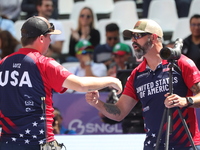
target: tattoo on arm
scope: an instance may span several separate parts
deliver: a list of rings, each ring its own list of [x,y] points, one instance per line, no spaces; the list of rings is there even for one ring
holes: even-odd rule
[[[120,115],[121,113],[121,112],[117,106],[112,104],[106,103],[105,102],[104,106],[107,112],[114,115]]]
[[[199,82],[195,84],[191,87],[192,92],[195,94],[199,93],[200,91],[200,82]]]

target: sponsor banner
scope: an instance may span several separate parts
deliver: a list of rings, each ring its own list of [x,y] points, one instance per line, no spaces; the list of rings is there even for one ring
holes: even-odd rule
[[[110,125],[102,122],[101,119],[98,114],[99,113],[97,109],[91,106],[86,102],[85,97],[85,93],[66,93],[62,94],[54,93],[53,96],[54,106],[58,108],[60,110],[63,117],[63,123],[64,127],[74,130],[78,133],[77,134],[83,135],[92,134],[121,134],[122,132],[121,124],[119,123],[114,125]],[[107,92],[100,92],[100,98],[102,101],[106,101],[108,94]],[[198,123],[200,128],[200,108],[196,108],[197,114]]]
[[[88,134],[121,134],[122,132],[121,124],[119,123],[114,125],[110,125],[102,122],[101,119],[98,114],[99,113],[97,109],[91,106],[86,102],[85,97],[85,93],[68,93],[60,94],[57,93],[53,94],[54,107],[57,107],[61,112],[62,117],[63,115],[63,126],[69,129],[74,130],[79,134],[81,135]],[[100,98],[102,101],[106,101],[108,94],[107,92],[101,92],[100,94]]]

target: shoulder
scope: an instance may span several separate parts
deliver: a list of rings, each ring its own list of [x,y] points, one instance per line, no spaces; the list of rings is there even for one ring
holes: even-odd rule
[[[191,67],[195,66],[195,63],[192,61],[194,60],[192,60],[186,56],[182,54],[181,53],[181,57],[177,60],[179,66],[187,66]]]
[[[183,42],[184,45],[187,45],[192,42],[191,38],[192,40],[192,36],[190,35],[184,39]]]
[[[179,60],[178,58],[178,65],[180,68],[182,73],[183,72],[185,74],[196,75],[200,73],[193,60],[182,54],[180,58]]]
[[[106,44],[100,44],[96,46],[95,49],[96,50],[97,49],[101,49],[106,47]]]

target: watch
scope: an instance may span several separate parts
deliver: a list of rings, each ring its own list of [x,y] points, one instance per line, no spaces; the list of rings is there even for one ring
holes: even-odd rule
[[[188,103],[188,107],[194,105],[194,102],[192,98],[190,97],[186,97],[186,99]]]

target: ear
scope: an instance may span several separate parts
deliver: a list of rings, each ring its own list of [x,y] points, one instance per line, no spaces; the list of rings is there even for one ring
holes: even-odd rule
[[[38,39],[39,39],[40,43],[44,43],[44,37],[45,39],[44,35],[40,35]]]
[[[152,39],[155,40],[156,40],[158,36],[156,34],[152,34]]]

